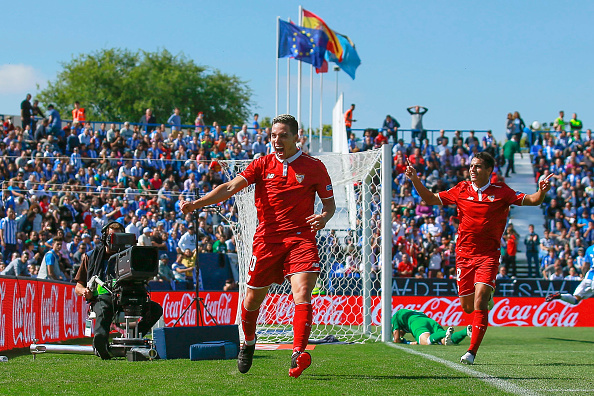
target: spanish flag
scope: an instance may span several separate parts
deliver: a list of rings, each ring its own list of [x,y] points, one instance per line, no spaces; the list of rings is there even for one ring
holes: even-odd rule
[[[323,30],[327,35],[329,39],[326,50],[330,52],[341,62],[343,57],[343,48],[340,43],[334,31],[330,29],[324,21],[319,17],[313,13],[304,9],[303,8],[302,26],[307,28]]]

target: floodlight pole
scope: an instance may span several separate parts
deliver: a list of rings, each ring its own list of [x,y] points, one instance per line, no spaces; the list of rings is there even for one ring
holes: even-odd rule
[[[340,67],[336,66],[335,65],[333,69],[336,73],[336,87],[335,100],[335,104],[338,100],[338,91],[339,93],[338,86],[338,76],[340,69]]]

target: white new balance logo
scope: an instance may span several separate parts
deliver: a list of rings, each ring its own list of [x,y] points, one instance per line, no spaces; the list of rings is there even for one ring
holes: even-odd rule
[[[271,173],[267,174],[266,178],[269,179],[271,179],[275,177],[275,175],[276,174]]]

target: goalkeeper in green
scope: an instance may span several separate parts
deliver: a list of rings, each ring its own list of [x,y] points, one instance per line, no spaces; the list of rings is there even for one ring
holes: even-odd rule
[[[454,328],[450,327],[446,330],[437,322],[420,311],[405,309],[400,309],[392,316],[392,326],[393,338],[395,343],[409,343],[403,338],[406,333],[411,333],[416,341],[409,344],[419,344],[424,345],[441,344],[449,346],[458,344],[466,337],[471,336],[472,326],[467,326],[467,328],[458,332],[454,332]]]

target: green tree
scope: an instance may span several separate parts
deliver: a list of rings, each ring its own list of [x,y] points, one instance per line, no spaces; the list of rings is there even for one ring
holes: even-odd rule
[[[165,123],[175,107],[179,107],[183,124],[193,124],[198,111],[203,111],[206,124],[216,121],[220,124],[240,124],[249,118],[252,92],[247,83],[236,76],[224,74],[218,70],[197,65],[183,54],[175,56],[165,50],[158,52],[134,51],[113,48],[76,56],[69,62],[63,64],[63,69],[58,75],[55,81],[51,81],[37,96],[41,102],[46,104],[53,103],[65,119],[69,119],[74,101],[78,100],[86,110],[86,118],[90,121],[122,121],[138,122],[147,108],[151,108],[158,122]]]

